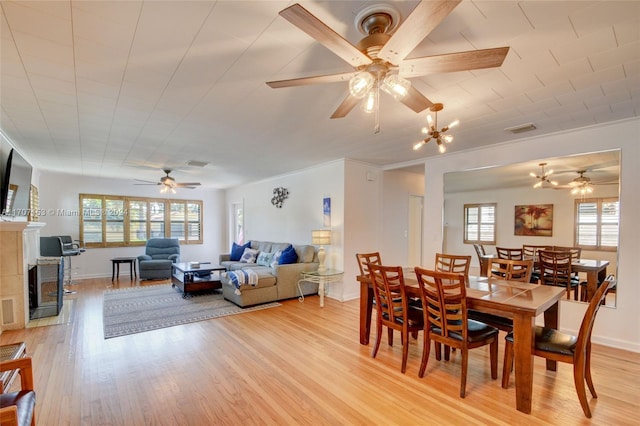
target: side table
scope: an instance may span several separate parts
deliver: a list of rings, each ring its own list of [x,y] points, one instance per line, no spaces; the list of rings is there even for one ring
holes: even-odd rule
[[[300,286],[300,282],[305,281],[319,284],[318,293],[320,297],[320,307],[324,307],[325,286],[330,283],[343,281],[342,280],[344,272],[339,270],[331,269],[327,269],[323,271],[318,271],[302,272],[297,284],[301,295],[299,298],[300,303],[304,301],[304,295]]]
[[[26,356],[26,346],[24,342],[19,342],[17,343],[9,344],[0,346],[0,361],[6,361],[18,359]],[[0,373],[0,383],[1,381],[0,393],[6,393],[18,372],[17,370],[8,370]]]
[[[136,265],[135,267],[137,258],[135,257],[117,257],[111,259],[112,265],[112,281],[114,281],[114,278],[119,278],[119,268],[120,264],[124,263],[128,263],[130,267],[130,278],[133,279],[134,277],[137,278]]]

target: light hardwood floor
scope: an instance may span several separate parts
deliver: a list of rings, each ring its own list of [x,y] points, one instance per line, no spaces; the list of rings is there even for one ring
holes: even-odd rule
[[[514,384],[507,390],[501,389],[500,380],[490,380],[488,349],[471,350],[466,399],[459,399],[459,352],[454,353],[450,362],[437,362],[432,354],[424,379],[418,378],[422,334],[412,342],[406,374],[400,373],[401,347],[398,334],[393,348],[384,341],[376,359],[370,358],[371,347],[358,344],[358,300],[341,303],[327,298],[323,309],[318,307],[318,296],[307,297],[303,303],[293,300],[286,301],[280,307],[105,340],[102,323],[102,293],[113,285],[109,279],[83,280],[71,287],[77,291],[68,323],[4,332],[0,337],[0,344],[24,340],[34,362],[38,425],[207,425],[292,424],[317,425],[360,424],[364,425],[485,424],[591,424],[624,425],[637,424],[640,414],[640,355],[595,345],[593,352],[593,377],[599,397],[590,401],[594,419],[590,421],[584,417],[575,393],[571,366],[559,363],[557,372],[546,372],[542,358],[535,361],[532,415],[516,412]],[[114,287],[141,285],[122,278]],[[501,335],[499,363],[502,363],[503,340]]]

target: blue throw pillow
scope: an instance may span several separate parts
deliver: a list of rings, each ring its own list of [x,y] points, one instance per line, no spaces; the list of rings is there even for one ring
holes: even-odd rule
[[[290,245],[284,250],[283,250],[281,255],[279,259],[279,263],[280,265],[296,263],[298,258],[297,254],[294,249],[292,245]]]
[[[230,255],[230,261],[239,261],[241,258],[243,254],[245,249],[250,247],[251,242],[250,241],[243,245],[239,245],[234,242],[232,246],[231,252]]]

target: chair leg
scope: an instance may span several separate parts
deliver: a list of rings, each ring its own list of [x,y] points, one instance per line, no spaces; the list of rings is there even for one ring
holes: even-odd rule
[[[375,358],[377,354],[380,345],[382,332],[382,325],[381,321],[378,320],[376,323],[376,338],[373,350],[372,351],[372,357]]]
[[[513,365],[513,344],[505,339],[505,345],[503,366],[502,383],[502,388],[507,389],[509,385],[510,375]]]
[[[442,355],[441,346],[442,346],[440,342],[436,342],[434,343],[436,354],[436,360],[439,361],[442,359]]]
[[[497,379],[498,359],[498,344],[497,335],[496,338],[490,345],[490,354],[491,374],[492,380],[493,380]]]
[[[591,418],[592,417],[586,395],[585,386],[585,362],[580,363],[574,363],[573,367],[574,371],[574,383],[578,397],[584,413],[587,418]]]
[[[388,344],[389,346],[393,346],[393,329],[389,327],[387,330],[388,336]]]
[[[466,379],[468,367],[468,350],[462,349],[461,350],[462,359],[461,364],[461,372],[460,393],[460,397],[463,398],[465,397],[466,389]]]
[[[429,334],[425,329],[423,339],[423,350],[421,363],[419,371],[419,376],[421,379],[424,375],[427,366],[428,360],[430,353],[431,344]]]
[[[597,398],[597,396],[594,385],[592,380],[590,364],[591,350],[590,345],[589,343],[586,350],[585,361],[585,376],[587,384],[593,398]]]
[[[408,332],[405,327],[402,332],[402,363],[401,372],[404,374],[406,370],[406,367],[408,356],[409,343]]]
[[[450,359],[451,347],[447,345],[444,345],[444,357],[445,361],[449,361]]]

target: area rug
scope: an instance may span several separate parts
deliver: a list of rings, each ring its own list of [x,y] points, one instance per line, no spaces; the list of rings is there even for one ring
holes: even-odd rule
[[[250,308],[241,308],[230,302],[225,300],[219,291],[200,294],[185,298],[180,290],[169,285],[152,285],[154,286],[136,287],[104,291],[103,312],[104,335],[105,339],[179,325],[279,306],[279,303],[269,303]]]

